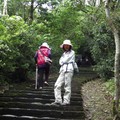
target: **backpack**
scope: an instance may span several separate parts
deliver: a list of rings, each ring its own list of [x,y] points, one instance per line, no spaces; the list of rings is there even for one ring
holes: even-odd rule
[[[42,65],[46,64],[46,63],[49,58],[48,57],[49,53],[49,49],[45,48],[42,48],[38,50],[37,53],[38,54],[37,61],[37,65]]]
[[[43,55],[40,51],[39,49],[37,52],[38,55],[37,60],[37,65],[41,65],[45,64],[45,59]]]

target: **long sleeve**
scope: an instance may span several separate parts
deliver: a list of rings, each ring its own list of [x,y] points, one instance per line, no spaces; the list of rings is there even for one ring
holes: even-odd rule
[[[75,53],[72,49],[70,52],[64,52],[59,61],[59,64],[62,65],[64,64],[73,62],[74,64],[75,58]]]
[[[61,71],[66,72],[73,72],[74,70],[75,56],[75,52],[72,50],[68,52],[64,52],[59,61],[60,66],[61,64],[60,73]]]

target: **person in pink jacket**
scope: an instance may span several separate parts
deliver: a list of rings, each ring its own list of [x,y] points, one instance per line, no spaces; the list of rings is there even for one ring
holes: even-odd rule
[[[48,83],[49,74],[50,70],[50,64],[47,63],[50,63],[45,61],[50,60],[48,61],[52,62],[51,57],[51,50],[49,46],[45,41],[43,44],[42,42],[42,44],[36,52],[35,56],[34,57],[36,65],[38,68],[38,73],[37,84],[38,82],[37,87],[40,89],[42,89],[44,85],[48,85],[46,86],[50,85]],[[45,76],[45,80],[43,79]]]
[[[71,83],[75,67],[76,67],[76,68],[78,71],[78,67],[76,66],[75,59],[75,53],[72,49],[73,45],[72,45],[70,40],[64,40],[62,45],[60,46],[64,51],[64,52],[59,60],[59,63],[61,67],[60,66],[59,76],[56,82],[55,81],[54,90],[55,102],[51,103],[51,105],[68,105],[70,104],[71,92]],[[65,93],[64,94],[62,98],[61,91],[62,85],[64,85],[64,89]]]

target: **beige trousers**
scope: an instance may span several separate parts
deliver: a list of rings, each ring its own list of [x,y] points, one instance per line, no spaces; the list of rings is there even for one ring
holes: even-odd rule
[[[73,72],[65,72],[67,73],[61,72],[54,86],[55,101],[56,102],[62,103],[63,102],[69,104],[70,104],[71,92],[71,83],[73,75]],[[63,97],[62,96],[61,92],[63,84],[64,86],[64,92],[65,90]]]

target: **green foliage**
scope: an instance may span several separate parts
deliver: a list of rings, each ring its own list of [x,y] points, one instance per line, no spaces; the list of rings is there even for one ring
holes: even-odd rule
[[[115,83],[114,79],[110,79],[110,80],[104,83],[105,86],[109,94],[112,94],[110,95],[114,96],[115,88]]]
[[[15,80],[19,79],[21,81],[25,80],[27,77],[27,70],[29,70],[31,66],[33,61],[31,56],[33,53],[33,47],[32,49],[31,45],[33,41],[33,40],[29,38],[28,29],[29,28],[27,24],[25,24],[22,18],[18,16],[14,16],[10,17],[1,18],[1,22],[0,22],[4,27],[4,31],[3,31],[5,34],[0,35],[1,43],[0,48],[1,54],[2,52],[1,57],[0,65],[2,72],[2,76],[6,76],[6,79],[11,80],[9,79]]]
[[[93,59],[96,64],[94,67],[94,70],[98,72],[98,73],[102,79],[107,79],[112,77],[113,75],[114,57],[115,47],[113,35],[110,29],[109,29],[105,20],[105,15],[102,7],[98,8],[92,7],[88,7],[86,8],[87,14],[81,14],[87,19],[83,19],[81,26],[81,29],[84,35],[84,40],[82,46],[79,47],[83,47],[78,50],[80,50],[80,52],[82,48],[82,51],[81,53],[87,51],[91,53]]]
[[[61,44],[62,43],[64,39],[69,39],[71,40],[74,47],[75,52],[80,44],[80,39],[82,38],[82,34],[81,34],[79,26],[80,24],[78,19],[77,19],[79,15],[80,14],[76,11],[75,11],[74,7],[70,1],[66,1],[65,4],[61,4],[52,12],[53,16],[53,19],[52,17],[50,25],[51,27],[51,34],[56,37],[53,39],[57,39],[56,43],[58,41],[57,46]]]
[[[108,32],[100,33],[97,34],[97,33],[94,34],[95,38],[94,36],[93,42],[90,48],[91,48],[91,50],[93,57],[97,64],[96,63],[95,70],[97,70],[97,71],[103,79],[107,79],[113,76],[113,72],[114,60],[114,43],[111,38],[112,38],[112,37],[109,32],[108,30]]]
[[[98,64],[94,66],[94,70],[97,71],[97,72],[99,75],[103,80],[107,80],[111,78],[111,76],[112,78],[114,74],[113,70],[113,66],[114,65],[110,64],[114,62],[112,60],[108,58],[107,60],[107,57],[105,61],[105,59],[100,59],[100,62],[96,63]],[[113,58],[112,57],[112,59],[113,59]]]
[[[28,4],[31,0],[24,1],[26,0],[9,0],[8,3],[8,14],[11,16],[0,17],[0,52],[1,56],[0,63],[0,69],[2,72],[0,79],[13,79],[11,80],[18,79],[25,79],[32,70],[35,70],[34,59],[33,59],[35,52],[41,44],[45,41],[50,45],[52,51],[52,55],[53,63],[52,68],[55,72],[59,68],[58,64],[58,60],[62,53],[63,52],[60,46],[65,39],[70,39],[73,45],[73,49],[78,53],[76,54],[81,54],[84,56],[87,52],[87,55],[93,59],[96,64],[94,68],[103,79],[107,79],[113,76],[114,56],[115,51],[114,38],[112,34],[111,29],[107,26],[107,22],[105,19],[104,9],[102,5],[100,7],[88,6],[84,6],[83,1],[71,0],[65,0],[63,3],[59,0],[59,4],[54,0],[48,3],[48,0],[35,0],[36,3],[34,7],[34,18],[32,23],[28,26],[30,15],[30,4]],[[115,4],[111,4],[112,16],[115,25],[120,31],[120,9],[119,4],[113,3]],[[48,9],[42,7],[43,3],[51,4],[53,9],[52,11],[48,11]],[[1,5],[0,4],[0,9],[2,12],[2,5],[3,7],[2,1],[0,1]],[[20,77],[23,76],[23,78]]]

